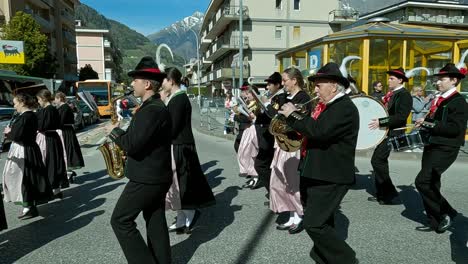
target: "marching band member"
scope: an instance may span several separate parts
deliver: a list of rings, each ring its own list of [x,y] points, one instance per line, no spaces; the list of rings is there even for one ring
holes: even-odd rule
[[[250,188],[255,189],[265,187],[268,194],[270,187],[270,180],[271,170],[270,166],[273,158],[274,152],[274,139],[273,135],[269,133],[268,129],[271,121],[271,117],[269,117],[267,113],[263,112],[260,105],[258,105],[259,108],[255,116],[255,120],[254,122],[257,139],[258,153],[255,158],[254,163],[254,168],[258,175],[258,181]],[[254,93],[258,96],[259,94],[258,88],[252,85],[249,92]],[[257,104],[261,104],[261,102],[257,102],[252,96],[252,98]]]
[[[175,178],[170,191],[172,199],[170,200],[178,199],[178,201],[172,203],[172,209],[177,211],[176,223],[169,227],[169,231],[174,231],[178,233],[190,233],[198,219],[200,215],[199,209],[205,207],[215,204],[215,198],[204,174],[201,167],[196,149],[191,123],[192,108],[186,92],[180,89],[182,73],[176,68],[168,68],[166,71],[167,75],[162,84],[165,90],[171,90],[171,94],[169,98],[167,106],[172,120],[172,150],[175,168]]]
[[[118,128],[118,124],[106,126],[106,130],[110,132],[110,137],[126,154],[127,159],[125,175],[129,180],[115,206],[111,219],[111,225],[128,262],[133,264],[146,263],[171,263],[171,249],[165,214],[165,197],[172,182],[170,143],[171,141],[171,120],[169,112],[160,98],[158,91],[166,74],[161,72],[153,58],[144,56],[134,70],[127,74],[133,78],[132,84],[135,96],[141,98],[142,104],[135,113],[126,131]],[[138,230],[135,220],[141,212],[146,223],[147,245]]]
[[[1,199],[0,206],[0,231],[4,230],[8,228],[6,217],[6,216],[3,203],[3,199]]]
[[[385,96],[383,100],[384,104],[388,110],[389,116],[385,118],[373,119],[369,125],[369,129],[377,129],[380,127],[388,127],[390,130],[387,136],[376,148],[371,159],[371,163],[374,171],[376,193],[375,197],[369,197],[367,200],[377,202],[382,205],[386,205],[395,204],[395,200],[398,196],[398,192],[393,184],[389,174],[388,158],[391,150],[388,144],[388,137],[404,134],[406,130],[392,130],[392,129],[406,127],[406,121],[412,108],[412,98],[410,93],[404,88],[404,83],[409,81],[402,68],[386,71],[389,76],[388,81],[389,92]]]
[[[300,233],[303,229],[302,221],[303,213],[303,209],[300,198],[299,179],[298,166],[299,166],[301,151],[288,152],[283,150],[279,147],[278,142],[276,142],[274,155],[271,166],[270,191],[270,199],[269,204],[272,211],[278,213],[285,212],[289,212],[290,216],[288,221],[275,227],[279,230],[288,230],[290,234]],[[310,114],[311,106],[309,95],[300,88],[304,86],[304,81],[299,71],[294,68],[286,70],[282,75],[275,73],[266,80],[268,89],[273,95],[269,104],[267,104],[268,114],[273,117],[285,102],[292,102],[294,105],[309,102],[306,106],[306,114]],[[292,97],[289,97],[280,86],[284,83],[286,89]]]
[[[68,173],[68,177],[70,182],[74,182],[74,177],[77,174],[72,170],[77,169],[84,167],[84,161],[80,145],[77,138],[74,128],[74,117],[73,112],[69,105],[66,102],[66,97],[64,93],[58,92],[55,96],[55,103],[58,107],[58,112],[59,112],[61,128],[63,136],[65,151],[66,149],[66,156]]]
[[[244,115],[239,112],[234,115],[234,121],[239,123],[238,124],[239,130],[237,135],[236,136],[234,146],[236,153],[238,153],[240,142],[243,136],[245,130],[251,126],[252,125],[252,121],[250,117]],[[240,96],[245,99],[247,96],[248,87],[246,85],[244,90],[241,86],[241,94]],[[233,108],[240,107],[238,106],[234,106]],[[236,104],[239,105],[239,103]]]
[[[248,105],[248,110],[252,113],[248,116],[252,124],[247,127],[244,131],[240,140],[239,145],[237,156],[238,161],[239,165],[240,175],[244,175],[251,178],[243,185],[243,188],[251,188],[257,185],[258,179],[258,174],[254,166],[255,159],[258,154],[259,147],[258,146],[257,132],[255,127],[253,123],[256,117],[253,113],[257,111],[258,106],[255,101],[252,94],[249,90],[249,86],[248,83],[244,83],[240,88],[247,101]]]
[[[318,70],[316,75],[307,78],[315,84],[315,91],[321,100],[311,116],[303,116],[296,112],[296,107],[291,103],[285,104],[279,112],[287,117],[287,124],[306,138],[306,154],[300,168],[300,180],[301,198],[305,206],[305,213],[303,223],[305,229],[313,241],[314,245],[310,253],[311,258],[318,263],[339,264],[346,263],[351,264],[358,263],[353,250],[336,232],[334,226],[334,217],[343,199],[351,185],[355,184],[354,164],[359,125],[359,114],[355,105],[345,93],[345,89],[349,86],[349,82],[341,73],[337,64],[333,63],[328,63]],[[286,87],[289,82],[298,82],[293,78],[283,75],[283,81]]]
[[[36,138],[38,127],[38,120],[36,114],[31,110],[35,108],[36,103],[33,97],[26,94],[18,94],[13,98],[14,106],[19,115],[10,127],[5,128],[5,134],[13,141],[10,148],[3,172],[3,182],[4,200],[10,202],[21,203],[23,207],[22,213],[18,218],[24,220],[39,216],[36,205],[40,202],[46,202],[53,196],[52,191],[44,164],[40,148],[36,142]]]
[[[415,180],[415,184],[422,198],[428,221],[426,225],[416,227],[416,230],[425,232],[432,231],[439,233],[443,233],[451,226],[453,218],[457,215],[457,211],[453,208],[443,196],[440,191],[441,185],[441,176],[455,161],[459,152],[460,146],[464,145],[468,114],[468,105],[462,95],[456,91],[456,87],[465,76],[466,72],[466,68],[458,69],[453,63],[449,63],[433,76],[438,76],[437,86],[442,95],[434,99],[428,115],[425,119],[421,118],[416,121],[416,125],[421,127],[429,132],[429,145],[424,147],[422,159],[422,167]]]
[[[36,113],[38,117],[38,133],[36,141],[41,149],[43,155],[43,159],[48,173],[49,181],[53,189],[55,197],[62,199],[63,195],[61,188],[65,188],[69,186],[69,182],[67,176],[66,158],[62,139],[57,131],[60,127],[60,117],[59,112],[51,103],[53,99],[50,90],[44,89],[37,93],[36,97],[41,107]]]

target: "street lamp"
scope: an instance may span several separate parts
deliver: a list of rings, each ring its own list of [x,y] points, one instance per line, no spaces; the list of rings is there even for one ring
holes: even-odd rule
[[[199,43],[198,34],[191,28],[188,29],[195,35],[196,41],[197,60],[197,75],[198,93],[198,102],[199,108],[201,105],[201,96],[200,79],[200,64],[199,47],[200,49]]]

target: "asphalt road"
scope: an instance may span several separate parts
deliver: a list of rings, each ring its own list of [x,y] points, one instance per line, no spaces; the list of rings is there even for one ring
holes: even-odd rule
[[[340,233],[355,250],[361,263],[377,264],[398,263],[429,264],[468,263],[468,217],[467,189],[468,185],[468,164],[463,159],[458,161],[443,175],[442,190],[447,198],[460,213],[452,229],[444,234],[420,233],[413,230],[424,218],[420,197],[414,188],[414,179],[420,167],[420,160],[408,155],[408,159],[391,159],[391,175],[400,192],[402,205],[382,206],[367,201],[368,194],[373,192],[369,157],[358,157],[356,163],[358,171],[356,184],[345,197],[337,217],[337,226]],[[305,232],[295,235],[275,229],[276,216],[264,206],[264,190],[240,190],[244,180],[238,176],[238,167],[231,141],[224,139],[194,132],[201,163],[217,200],[217,205],[203,210],[197,227],[190,236],[171,234],[173,263],[312,263],[308,255],[312,242]],[[114,181],[106,175],[103,161],[94,144],[100,133],[90,131],[82,147],[85,154],[86,167],[78,171],[78,183],[64,191],[65,197],[62,201],[57,200],[39,207],[40,217],[23,221],[16,219],[21,209],[14,204],[5,204],[10,228],[0,233],[0,263],[126,263],[109,223],[113,208],[127,180]],[[145,232],[143,219],[139,216],[138,225],[144,236]],[[174,212],[167,212],[168,222],[173,222]],[[0,168],[3,168],[4,157],[2,157]]]

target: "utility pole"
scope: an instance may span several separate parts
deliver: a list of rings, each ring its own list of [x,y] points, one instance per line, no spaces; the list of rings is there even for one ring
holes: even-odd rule
[[[243,82],[243,56],[244,58],[243,53],[243,0],[240,0],[239,3],[240,4],[239,11],[240,16],[239,17],[239,65],[240,69],[239,72],[239,88],[242,86]]]
[[[198,105],[201,106],[201,95],[200,78],[200,59],[199,50],[200,46],[199,45],[199,41],[198,34],[191,28],[188,29],[194,34],[196,39],[197,63],[197,76],[198,94]]]

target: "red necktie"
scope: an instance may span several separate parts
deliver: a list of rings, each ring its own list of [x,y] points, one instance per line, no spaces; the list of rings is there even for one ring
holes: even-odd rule
[[[322,112],[326,109],[326,104],[319,102],[316,106],[311,116],[314,120],[318,120],[317,119]],[[306,156],[306,152],[307,144],[308,142],[306,137],[304,137],[303,140],[301,148],[301,157],[305,157]]]
[[[393,94],[393,91],[389,91],[383,98],[383,102],[386,108],[387,106],[388,108],[388,103]]]
[[[457,92],[453,92],[451,95],[445,98],[443,96],[439,96],[439,97],[433,100],[430,109],[429,116],[432,118],[434,115],[436,111],[442,102],[447,99],[451,97],[456,94],[457,94]]]

